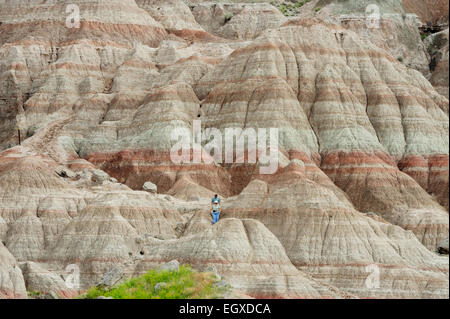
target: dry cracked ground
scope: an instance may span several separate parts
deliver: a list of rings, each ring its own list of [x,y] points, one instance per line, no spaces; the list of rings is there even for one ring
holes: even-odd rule
[[[98,0],[0,0],[0,298],[27,298],[27,291],[53,292],[69,298],[79,293],[65,284],[67,265],[79,266],[81,291],[96,284],[111,269],[119,264],[126,276],[134,276],[174,259],[200,270],[214,268],[243,296],[261,298],[449,298],[449,260],[444,245],[449,232],[448,1],[360,1],[314,0],[295,5],[295,11],[285,11],[286,2],[268,1]],[[175,164],[170,158],[172,129],[191,129],[195,119],[201,119],[203,128],[279,128],[278,171],[271,175],[260,174],[261,164]],[[216,192],[223,197],[223,217],[214,227],[208,214],[210,197]],[[365,10],[371,2],[378,4],[381,15],[378,28],[367,28]],[[75,5],[80,11],[80,28],[68,28],[66,21]],[[157,194],[142,189],[146,181],[157,185]],[[379,273],[379,285],[367,280]]]

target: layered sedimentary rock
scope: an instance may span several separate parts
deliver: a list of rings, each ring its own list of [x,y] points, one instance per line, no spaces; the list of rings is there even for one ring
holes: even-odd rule
[[[361,38],[369,41],[389,52],[394,57],[406,65],[410,67],[418,70],[427,76],[429,73],[427,52],[425,47],[421,40],[419,26],[422,24],[420,20],[414,13],[410,13],[403,8],[401,1],[341,1],[313,0],[301,7],[299,16],[304,17],[316,17],[332,23],[340,25],[357,33]]]
[[[8,247],[22,260],[34,260],[40,264],[26,263],[22,265],[28,290],[45,292],[54,291],[63,296],[71,296],[73,292],[64,288],[65,283],[55,274],[64,275],[67,266],[74,265],[80,268],[80,288],[86,288],[98,282],[109,269],[118,263],[124,266],[126,276],[136,275],[165,262],[173,256],[198,268],[204,267],[206,262],[216,264],[222,274],[228,278],[236,289],[254,297],[285,297],[308,298],[331,297],[338,298],[352,296],[300,273],[290,262],[277,239],[260,222],[237,220],[225,223],[218,228],[212,229],[205,213],[200,208],[208,203],[185,202],[143,192],[134,192],[116,183],[84,185],[85,192],[76,194],[76,185],[88,182],[82,179],[59,177],[52,170],[52,162],[42,163],[42,159],[35,158],[34,162],[41,162],[41,166],[35,167],[19,164],[17,168],[25,171],[21,180],[27,180],[32,187],[25,190],[38,198],[37,191],[44,186],[51,195],[54,206],[46,208],[54,214],[54,227],[48,227],[44,212],[38,208],[35,216],[30,212],[18,213],[8,217],[6,224],[10,231],[6,239]],[[57,202],[69,204],[72,200],[51,188],[53,182],[70,194],[80,196],[82,204],[72,208],[76,211],[69,215],[71,207],[57,206]],[[187,247],[190,245],[205,245],[204,256]],[[58,227],[57,215],[68,216],[62,228]],[[37,185],[32,178],[38,171],[42,185]],[[41,192],[41,201],[46,203],[48,194]],[[39,243],[29,251],[25,250],[33,243]],[[213,241],[218,239],[219,251]],[[254,256],[248,254],[248,248],[254,252]],[[250,236],[246,245],[243,239]],[[5,219],[7,211],[1,210]],[[15,153],[16,158],[24,154]],[[9,242],[14,238],[18,243]]]
[[[286,23],[282,28],[265,33],[248,47],[234,51],[232,55],[204,77],[196,86],[196,93],[203,99],[204,123],[205,127],[276,127],[280,129],[280,146],[287,152],[302,154],[314,162],[320,153],[322,160],[317,165],[342,189],[347,193],[358,210],[367,212],[370,206],[390,222],[414,231],[429,248],[435,247],[448,231],[448,214],[423,189],[435,192],[443,205],[448,191],[448,100],[438,94],[419,72],[408,69],[371,43],[359,41],[355,34],[338,27],[311,20]],[[429,158],[426,185],[420,186],[421,180],[412,172],[422,169],[413,159],[418,158]],[[397,168],[400,162],[402,170],[416,178],[417,182]],[[422,219],[436,221],[423,224]],[[324,64],[324,55],[330,61]]]
[[[47,163],[33,156],[17,157],[12,152],[7,158],[3,157],[1,166],[2,217],[8,225],[8,231],[4,241],[10,252],[20,261],[33,260],[40,257],[45,247],[52,242],[59,233],[77,212],[77,206],[82,205],[80,193],[67,187],[47,165]]]
[[[449,15],[449,5],[448,1],[444,0],[403,0],[402,5],[405,11],[417,14],[421,19],[423,23],[429,26],[433,26],[448,25]]]
[[[123,264],[139,255],[140,251],[137,247],[135,240],[139,234],[166,235],[175,234],[174,230],[178,216],[171,211],[171,215],[166,218],[163,210],[157,200],[152,200],[151,195],[144,192],[137,194],[111,190],[106,194],[99,194],[89,202],[85,208],[81,210],[78,217],[69,223],[57,241],[45,251],[41,261],[53,265],[53,267],[61,269],[61,265],[77,264],[81,269],[80,276],[81,286],[85,288],[99,281],[108,268],[117,263]],[[83,239],[75,242],[75,238]]]
[[[97,284],[104,274],[121,264],[125,276],[139,275],[174,258],[202,270],[212,266],[242,294],[253,297],[302,298],[448,298],[448,258],[435,254],[448,234],[448,101],[442,91],[448,84],[448,32],[430,36],[422,46],[417,27],[400,17],[404,10],[400,3],[380,2],[382,11],[400,16],[381,20],[381,29],[364,35],[364,18],[340,27],[342,15],[355,11],[364,13],[366,3],[326,1],[312,1],[304,5],[304,17],[313,15],[327,19],[287,19],[269,4],[206,3],[202,1],[155,1],[151,0],[103,1],[5,1],[0,1],[0,147],[0,273],[0,297],[26,297],[26,289],[47,293],[52,291],[70,298],[75,292],[64,288],[68,265],[79,267],[81,289]],[[188,155],[189,163],[176,163],[170,155],[175,140],[172,132],[193,139],[194,120],[201,120],[203,132],[216,127],[223,134],[227,128],[262,129],[278,128],[278,148],[271,144],[265,148],[277,157],[275,174],[262,174],[263,160],[259,154],[255,164],[221,163],[208,154],[206,140]],[[210,199],[216,192],[222,197],[224,210],[220,222],[212,227],[209,214]],[[68,4],[77,4],[80,9],[80,29],[66,27]],[[427,54],[436,59],[430,82],[416,70],[428,65]],[[141,191],[145,182],[155,183],[159,194]],[[200,151],[209,162],[193,162]],[[380,289],[372,275],[380,270]],[[17,127],[21,129],[22,145],[14,147],[18,142]]]
[[[215,194],[210,190],[197,184],[188,176],[184,176],[177,180],[173,187],[166,193],[173,196],[179,198],[186,200],[205,198],[211,199]]]
[[[291,262],[300,270],[311,274],[314,278],[338,288],[343,291],[365,298],[434,298],[448,293],[446,259],[426,250],[412,233],[384,221],[380,221],[356,211],[340,189],[321,176],[323,173],[297,160],[266,182],[256,178],[245,188],[239,196],[231,198],[225,203],[223,213],[225,217],[253,218],[262,221],[282,243]],[[368,280],[368,274],[375,271],[383,278],[376,289]]]
[[[207,31],[222,37],[229,39],[233,39],[248,40],[253,39],[266,29],[276,28],[285,22],[286,18],[274,7],[268,4],[262,3],[255,4],[251,3],[228,3],[222,4],[208,2],[192,5],[192,13],[198,23]]]
[[[115,0],[105,1],[101,0],[71,1],[53,1],[41,3],[34,1],[2,1],[2,43],[11,43],[19,40],[23,43],[32,39],[47,40],[54,42],[76,40],[82,38],[87,38],[93,41],[103,41],[115,44],[138,41],[148,44],[157,45],[160,39],[165,37],[166,32],[162,26],[143,10],[139,8],[134,0],[127,0],[123,1]],[[71,4],[78,6],[79,12],[79,29],[75,19],[67,19],[75,17],[69,14],[75,12]],[[65,22],[72,22],[75,28],[69,28],[73,25]],[[46,18],[44,23],[42,18],[44,14]]]
[[[24,279],[21,271],[16,260],[5,247],[0,241],[0,299],[9,298],[27,298],[27,294]]]
[[[441,95],[446,96],[448,99],[449,93],[449,77],[448,73],[449,65],[449,29],[447,28],[446,30],[433,34],[429,36],[425,39],[425,44],[430,55],[430,69],[432,73],[430,80],[431,83]]]
[[[75,177],[61,177],[54,171],[58,164],[47,156],[37,156],[26,145],[1,155],[2,210],[1,215],[2,227],[8,230],[2,233],[2,239],[8,249],[20,262],[33,261],[40,265],[24,264],[23,267],[28,289],[49,293],[49,289],[67,297],[73,295],[70,289],[64,289],[63,283],[54,274],[67,276],[66,267],[75,264],[81,269],[80,282],[85,288],[96,283],[110,264],[121,261],[118,256],[129,258],[129,252],[137,253],[128,244],[133,243],[138,234],[170,235],[175,233],[174,228],[181,219],[177,215],[177,211],[168,199],[155,199],[153,195],[143,192],[134,192],[124,185],[108,180],[100,184],[92,181],[89,172],[78,171]],[[12,289],[5,276],[3,287]],[[15,263],[5,257],[5,261],[10,263],[12,268]],[[22,291],[16,287],[18,297]],[[98,266],[101,270],[96,272]]]
[[[142,271],[156,264],[176,258],[182,262],[190,264],[202,269],[208,266],[214,266],[220,274],[226,277],[233,287],[248,295],[258,298],[310,298],[329,297],[340,298],[352,296],[320,284],[297,270],[286,255],[283,247],[275,236],[260,222],[250,219],[227,219],[211,228],[209,219],[204,218],[206,214],[202,213],[191,220],[187,229],[180,239],[164,241],[153,239],[147,240],[144,245],[144,257],[137,267]]]
[[[98,165],[115,176],[120,181],[136,189],[140,189],[146,180],[156,183],[160,192],[165,192],[172,188],[178,179],[187,174],[199,184],[210,189],[214,189],[228,196],[230,183],[228,174],[221,166],[198,163],[187,163],[183,166],[173,163],[171,156],[171,148],[174,143],[172,131],[177,130],[185,134],[192,134],[192,119],[197,118],[199,101],[189,85],[183,83],[164,86],[152,90],[138,109],[130,123],[111,132],[115,141],[114,145],[96,130],[91,134],[92,138],[85,140],[81,152],[87,155],[87,159],[91,162]],[[99,138],[98,145],[95,137]]]
[[[15,132],[16,125],[22,127],[24,135],[35,126],[44,126],[46,115],[71,108],[80,95],[108,91],[115,69],[121,64],[128,48],[132,48],[136,41],[152,47],[157,46],[161,40],[167,37],[165,29],[143,10],[139,8],[133,0],[123,1],[92,1],[49,1],[42,3],[35,2],[31,3],[18,1],[3,1],[0,16],[0,42],[2,46],[0,52],[0,72],[3,83],[0,96],[2,116],[6,116],[0,134],[3,143],[12,140],[11,131]],[[79,11],[79,26],[73,24],[76,18],[73,3]]]
[[[204,30],[196,21],[189,7],[181,0],[157,1],[159,0],[137,0],[136,2],[138,6],[144,9],[163,26],[169,32],[182,38],[193,40],[205,40],[207,39],[212,40],[214,37]]]
[[[35,293],[41,293],[46,294],[52,292],[61,297],[68,298],[77,296],[77,291],[68,287],[69,285],[64,281],[62,277],[56,274],[51,272],[37,264],[33,262],[24,262],[20,264],[25,281],[26,286],[28,291]]]

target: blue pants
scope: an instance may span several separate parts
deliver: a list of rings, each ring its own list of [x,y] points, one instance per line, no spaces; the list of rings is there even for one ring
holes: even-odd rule
[[[217,223],[219,220],[219,218],[220,212],[212,212],[213,218],[213,224]]]

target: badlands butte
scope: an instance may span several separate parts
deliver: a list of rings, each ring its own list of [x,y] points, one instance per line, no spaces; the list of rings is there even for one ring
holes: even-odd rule
[[[272,1],[94,0],[0,0],[0,298],[27,298],[27,291],[57,294],[62,297],[75,297],[79,292],[64,283],[68,277],[67,266],[76,264],[80,270],[80,291],[96,285],[110,270],[125,277],[136,276],[175,259],[202,271],[213,269],[241,296],[260,298],[449,298],[448,255],[449,199],[448,1],[391,0],[387,1],[318,0],[293,2]],[[279,168],[274,175],[260,175],[258,164],[174,164],[170,158],[172,129],[191,128],[194,120],[201,119],[203,128],[279,128]],[[218,224],[212,226],[209,214],[210,198],[217,192],[222,198],[223,214]],[[378,27],[368,28],[365,11],[369,4],[377,4],[381,15]],[[67,28],[66,21],[72,12],[65,9],[76,4],[80,13],[80,28]],[[146,186],[147,181],[157,186],[156,193]],[[369,279],[379,274],[379,285]],[[17,141],[20,127],[21,145]]]

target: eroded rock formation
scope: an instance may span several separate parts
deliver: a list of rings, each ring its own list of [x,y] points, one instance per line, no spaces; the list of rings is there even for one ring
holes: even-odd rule
[[[26,289],[70,297],[76,293],[70,288],[64,289],[67,265],[79,267],[81,290],[98,283],[108,271],[120,265],[124,276],[137,275],[174,259],[200,269],[215,268],[241,295],[269,298],[448,298],[448,257],[437,254],[437,249],[448,236],[448,99],[443,92],[448,83],[448,30],[429,36],[423,44],[417,26],[395,18],[383,20],[381,29],[366,37],[362,21],[352,20],[345,26],[339,18],[354,9],[345,2],[313,1],[306,3],[299,17],[287,18],[269,4],[186,1],[121,0],[21,1],[0,0],[0,279],[0,298],[26,298]],[[275,174],[261,175],[259,158],[256,164],[174,163],[170,155],[173,129],[191,135],[195,120],[202,120],[202,129],[251,128],[279,128],[278,169]],[[210,199],[217,192],[223,199],[223,212],[220,222],[212,227],[208,212]],[[75,3],[80,9],[80,28],[67,28],[67,5]],[[366,280],[375,267],[384,279],[376,290]],[[157,193],[142,191],[146,181],[157,185]],[[400,5],[384,9],[401,16],[405,9]],[[430,79],[426,79],[430,56],[436,61]],[[18,146],[18,126],[23,140]],[[403,64],[398,58],[398,52],[404,53]]]
[[[2,242],[0,245],[0,299],[9,298],[27,298],[27,293],[24,280],[20,269],[16,260],[5,247]]]

